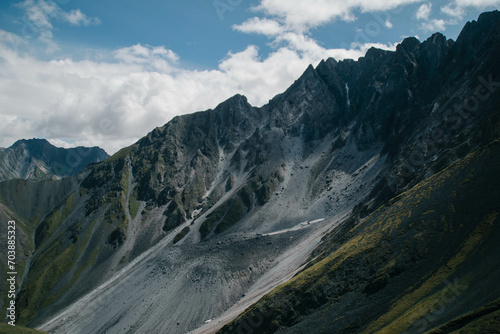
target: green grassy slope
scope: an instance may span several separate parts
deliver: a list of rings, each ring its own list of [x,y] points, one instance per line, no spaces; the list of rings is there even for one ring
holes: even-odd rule
[[[83,272],[92,268],[97,262],[106,260],[115,248],[121,244],[126,237],[127,227],[125,208],[127,207],[132,216],[137,216],[139,204],[134,190],[127,198],[129,190],[129,170],[125,164],[125,158],[117,158],[114,164],[104,163],[94,168],[92,173],[82,184],[82,177],[74,177],[56,181],[33,182],[22,180],[13,180],[0,183],[0,219],[4,222],[15,219],[17,230],[17,255],[18,289],[30,254],[34,251],[30,266],[30,271],[17,295],[18,325],[26,325],[41,311],[53,304],[77,282]],[[6,286],[6,269],[0,266],[0,291],[4,291]],[[107,182],[112,185],[98,190],[89,191],[93,186],[92,182]],[[6,263],[6,243],[1,243],[0,248],[0,260]],[[6,296],[2,295],[0,299],[0,310],[5,310]],[[3,227],[0,231],[0,239],[6,239],[7,229]]]
[[[11,326],[7,324],[0,324],[0,334],[40,334],[47,333],[42,331],[19,326]]]
[[[453,334],[466,333],[491,333],[489,334],[500,333],[500,299],[494,302],[463,315],[437,328],[426,333],[429,334],[438,334],[455,333]]]
[[[18,288],[22,277],[25,271],[27,262],[33,250],[33,241],[32,243],[33,230],[32,226],[22,218],[2,203],[1,198],[0,199],[0,224],[1,228],[0,233],[0,256],[0,291],[2,292],[0,295],[0,312],[5,315],[7,306],[9,302],[8,295],[7,272],[9,272],[7,265],[8,255],[7,232],[7,224],[10,220],[15,222],[15,236],[16,240],[15,261],[15,271],[17,274],[16,287]]]
[[[500,262],[498,258],[500,231],[500,141],[496,141],[485,148],[467,157],[394,199],[359,224],[349,229],[345,226],[347,233],[332,234],[325,239],[323,253],[315,263],[286,283],[274,290],[248,309],[234,321],[223,328],[219,333],[232,333],[251,330],[255,333],[289,332],[294,333],[422,333],[484,306],[500,297],[500,290],[497,283],[500,279]],[[494,322],[489,318],[480,323],[484,326]]]
[[[36,252],[32,260],[29,274],[17,296],[18,312],[18,324],[33,326],[30,322],[41,313],[50,311],[50,307],[61,299],[63,295],[76,285],[82,274],[91,269],[100,261],[104,261],[112,255],[112,250],[123,243],[126,237],[127,229],[127,222],[124,209],[130,205],[126,203],[129,171],[125,165],[125,158],[120,158],[114,166],[105,162],[95,168],[87,180],[77,187],[52,210],[38,226],[35,233]],[[93,187],[86,183],[93,182],[105,182],[107,179],[116,186],[112,189],[104,188],[93,192],[88,189]]]
[[[16,265],[17,279],[16,283],[18,289],[24,274],[27,263],[34,249],[34,233],[37,226],[50,211],[63,199],[64,199],[74,186],[74,179],[70,178],[64,180],[54,181],[33,182],[22,180],[11,180],[0,183],[0,220],[1,224],[0,233],[0,240],[6,240],[0,243],[0,282],[0,291],[7,291],[6,287],[7,271],[7,222],[12,220],[16,222],[15,226],[16,246]],[[8,301],[6,292],[0,295],[0,312],[5,313],[5,309]]]

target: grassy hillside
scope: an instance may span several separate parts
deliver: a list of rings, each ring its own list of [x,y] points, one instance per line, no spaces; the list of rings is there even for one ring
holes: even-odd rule
[[[459,317],[437,328],[426,333],[429,334],[443,334],[450,333],[457,334],[461,333],[463,334],[467,333],[471,334],[490,333],[500,333],[500,299],[483,307],[477,309]]]
[[[8,247],[7,240],[7,221],[16,221],[15,229],[16,235],[16,260],[15,260],[17,276],[17,287],[19,287],[20,281],[26,267],[27,262],[33,250],[33,241],[32,243],[33,228],[26,221],[3,204],[0,197],[0,218],[2,230],[0,233],[0,238],[2,241],[0,244],[0,268],[0,291],[3,291],[0,295],[0,312],[5,315],[7,306],[9,301],[7,291],[8,291],[7,276],[8,269],[7,264]]]
[[[31,261],[30,272],[17,296],[18,312],[18,323],[26,326],[39,312],[43,312],[54,304],[75,285],[82,273],[96,265],[101,255],[105,260],[109,255],[109,250],[123,243],[126,236],[127,227],[125,213],[125,208],[129,206],[127,202],[128,184],[128,170],[125,166],[124,159],[120,159],[115,169],[109,172],[110,164],[105,162],[95,169],[89,181],[101,181],[105,177],[110,178],[111,182],[116,185],[114,189],[103,189],[99,192],[93,192],[85,188],[85,181],[82,186],[75,185],[63,200],[43,219],[36,229],[34,237],[36,252]]]
[[[500,141],[496,141],[485,148],[470,155],[397,197],[357,225],[350,219],[343,228],[347,233],[333,233],[324,239],[322,252],[316,261],[305,270],[267,295],[248,309],[233,322],[225,326],[219,333],[231,333],[250,329],[255,333],[289,332],[294,333],[421,333],[444,324],[492,303],[500,297],[500,290],[497,283],[500,279],[500,262],[498,258],[500,231]],[[498,311],[488,313],[489,317],[475,318],[474,322],[455,321],[455,325],[483,326],[486,331],[498,328]]]
[[[35,233],[37,226],[57,204],[66,198],[73,188],[75,183],[75,179],[69,178],[58,181],[50,181],[34,182],[23,180],[11,180],[0,183],[0,219],[6,227],[6,222],[12,220],[16,222],[16,259],[17,285],[18,289],[24,275],[26,266],[31,255],[34,250],[34,239],[36,239]],[[0,266],[0,291],[6,291],[6,266]],[[0,243],[0,261],[7,264],[7,243]],[[0,311],[5,312],[7,294],[0,295]],[[3,227],[0,231],[0,237],[3,241],[7,239],[7,229]]]
[[[0,324],[0,334],[40,334],[47,333],[42,331],[19,326],[11,326],[7,324]]]

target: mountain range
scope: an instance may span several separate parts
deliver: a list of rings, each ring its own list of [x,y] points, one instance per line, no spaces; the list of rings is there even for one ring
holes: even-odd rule
[[[80,147],[68,149],[58,148],[54,146],[44,139],[31,139],[29,140],[20,140],[15,143],[9,148],[0,148],[0,182],[17,178],[34,181],[58,179],[79,174],[89,163],[96,162],[100,162],[110,157],[105,151],[97,147],[90,148]]]
[[[88,165],[80,173],[60,179],[29,182],[17,179],[0,182],[0,219],[17,221],[20,285],[16,300],[18,323],[52,333],[409,333],[490,332],[499,328],[500,289],[499,252],[500,174],[500,11],[484,13],[476,21],[468,22],[455,42],[438,33],[423,41],[407,37],[393,52],[372,48],[359,61],[326,59],[315,68],[310,65],[295,83],[261,107],[251,106],[245,97],[238,94],[210,110],[177,117],[102,162]]]

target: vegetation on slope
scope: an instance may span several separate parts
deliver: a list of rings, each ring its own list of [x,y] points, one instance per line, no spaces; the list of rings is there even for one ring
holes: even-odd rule
[[[42,331],[41,331],[33,329],[20,326],[12,326],[7,324],[1,323],[0,324],[0,334],[40,334],[47,333]]]
[[[18,320],[20,324],[28,324],[42,312],[45,312],[76,284],[83,272],[93,268],[97,261],[103,261],[110,256],[109,250],[119,248],[124,242],[127,235],[127,226],[126,209],[133,208],[137,215],[138,203],[130,203],[134,196],[128,193],[133,191],[129,186],[130,171],[124,158],[120,158],[113,163],[105,162],[93,168],[91,174],[87,177],[79,188],[75,188],[38,226],[35,233],[35,240],[36,252],[31,263],[30,272],[17,296],[18,314]],[[100,184],[101,188],[94,189],[95,184]],[[111,189],[110,184],[115,185]]]
[[[0,234],[5,242],[0,243],[0,271],[0,291],[5,292],[0,294],[0,311],[4,316],[6,313],[6,309],[10,300],[8,298],[8,282],[6,282],[8,269],[7,264],[8,247],[7,240],[7,230],[6,226],[8,221],[15,221],[16,233],[16,252],[15,267],[18,274],[17,287],[19,287],[19,280],[25,272],[27,262],[33,250],[33,245],[32,240],[33,230],[29,223],[27,222],[4,205],[0,198],[0,220],[2,224],[3,233]]]
[[[496,300],[500,295],[496,282],[500,279],[497,242],[500,235],[500,141],[496,141],[482,150],[472,154],[399,196],[344,234],[332,234],[324,240],[327,245],[322,256],[305,270],[264,297],[233,322],[225,326],[219,333],[230,333],[250,328],[256,333],[272,333],[280,331],[319,333],[347,333],[355,332],[370,333],[423,332]]]
[[[427,332],[427,334],[445,334],[449,333],[458,334],[467,333],[471,334],[494,333],[500,333],[500,299],[499,299],[489,304],[459,317],[439,327]]]
[[[190,231],[190,227],[188,226],[187,226],[180,231],[175,237],[174,236],[173,243],[176,244],[184,238]]]
[[[77,175],[89,164],[102,161],[109,157],[105,151],[97,147],[90,148],[80,147],[68,149],[55,147],[44,139],[31,139],[29,140],[19,140],[10,147],[5,149],[0,148],[0,182],[18,178],[32,181],[55,180],[65,177]]]

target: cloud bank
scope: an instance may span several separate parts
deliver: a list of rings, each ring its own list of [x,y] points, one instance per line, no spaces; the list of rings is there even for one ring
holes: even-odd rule
[[[354,12],[357,10],[364,13],[390,10],[402,6],[422,1],[420,0],[354,0],[350,1],[338,0],[313,0],[309,1],[293,0],[262,0],[259,5],[253,9],[257,12],[262,12],[269,16],[274,17],[290,29],[296,31],[303,32],[335,20],[351,21],[355,20],[355,16]]]
[[[183,68],[182,61],[174,51],[162,46],[139,44],[113,50],[97,50],[93,57],[78,61],[71,58],[43,60],[32,51],[32,43],[35,38],[49,53],[59,48],[53,37],[55,20],[75,26],[101,25],[99,18],[88,17],[80,10],[64,11],[52,0],[25,0],[18,5],[25,13],[24,18],[33,34],[17,35],[0,29],[0,147],[7,147],[20,138],[43,137],[60,146],[101,146],[110,154],[131,144],[154,128],[163,125],[175,116],[211,108],[237,93],[247,96],[251,104],[260,106],[292,84],[310,64],[316,65],[322,59],[333,57],[338,60],[363,56],[370,47],[394,49],[394,44],[377,44],[366,40],[353,42],[349,48],[328,49],[322,46],[309,33],[310,29],[337,20],[351,21],[356,19],[355,12],[377,12],[415,3],[421,3],[413,18],[422,30],[443,30],[468,8],[500,4],[500,0],[455,0],[443,4],[441,8],[433,8],[431,3],[418,0],[357,0],[348,2],[336,0],[316,0],[307,2],[294,0],[263,0],[252,9],[256,16],[234,26],[234,30],[244,34],[259,34],[267,37],[272,51],[264,57],[257,46],[249,45],[242,51],[227,53],[214,70],[197,70]],[[392,23],[388,21],[379,23],[387,29],[392,29]]]
[[[63,146],[62,141],[73,145],[100,146],[112,153],[123,147],[131,144],[157,126],[161,126],[177,115],[213,108],[219,103],[237,93],[245,94],[253,105],[262,105],[275,95],[285,90],[305,69],[311,63],[315,64],[324,58],[332,56],[338,59],[357,58],[365,53],[369,45],[365,45],[349,50],[327,50],[320,47],[311,40],[304,39],[299,36],[286,36],[293,48],[281,47],[262,60],[257,46],[249,46],[241,52],[230,53],[219,64],[217,69],[208,71],[187,70],[178,65],[178,56],[172,51],[160,46],[136,45],[109,52],[114,61],[101,62],[93,60],[76,61],[69,59],[42,61],[32,56],[15,51],[5,43],[0,43],[0,103],[2,110],[0,117],[0,146],[7,146],[17,139],[25,137],[43,137]],[[3,41],[20,39],[20,37],[0,31]]]

